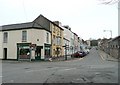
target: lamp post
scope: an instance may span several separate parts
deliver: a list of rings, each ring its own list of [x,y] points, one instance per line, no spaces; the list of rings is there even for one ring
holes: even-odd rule
[[[103,32],[110,32],[111,34],[111,39],[112,37],[112,30],[103,30]]]

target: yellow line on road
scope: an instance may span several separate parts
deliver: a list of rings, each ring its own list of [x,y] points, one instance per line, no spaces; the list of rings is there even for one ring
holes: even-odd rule
[[[103,59],[101,60],[105,60],[101,54],[100,55],[100,57]]]

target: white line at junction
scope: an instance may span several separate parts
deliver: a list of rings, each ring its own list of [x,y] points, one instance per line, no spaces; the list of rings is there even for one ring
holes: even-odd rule
[[[42,71],[55,69],[59,68],[60,67],[56,67],[52,68],[47,68],[43,69],[33,70],[26,71],[26,73],[33,72],[37,72]]]
[[[67,69],[63,69],[59,71],[67,71],[77,69],[75,68],[69,68]]]

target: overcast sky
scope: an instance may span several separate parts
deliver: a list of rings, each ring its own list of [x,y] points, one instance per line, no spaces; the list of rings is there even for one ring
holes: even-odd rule
[[[111,5],[107,5],[99,4],[101,3],[97,0],[0,0],[0,26],[2,25],[19,23],[30,22],[34,20],[36,18],[41,14],[43,15],[52,21],[59,21],[63,24],[61,25],[68,25],[71,27],[72,31],[78,34],[78,36],[86,40],[92,38],[92,39],[96,39],[105,37],[108,38],[110,37],[110,33],[109,31],[105,32],[102,31],[105,30],[112,30],[112,34],[114,38],[115,37],[118,35],[118,11],[117,4]]]

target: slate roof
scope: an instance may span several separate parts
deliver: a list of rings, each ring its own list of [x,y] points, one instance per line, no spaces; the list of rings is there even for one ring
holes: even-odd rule
[[[64,30],[64,29],[55,23],[48,19],[42,15],[41,16],[43,17],[53,24],[58,27],[62,30]]]
[[[9,30],[15,30],[25,29],[29,28],[27,29],[32,28],[44,28],[42,26],[37,24],[38,23],[33,22],[29,22],[27,23],[23,23],[17,24],[5,25],[0,28],[0,30],[4,31]]]
[[[114,41],[118,39],[120,40],[120,35],[108,41],[109,42],[110,42]]]
[[[4,26],[0,27],[0,31],[14,30],[27,29],[33,28],[44,29],[48,31],[50,31],[50,22],[55,25],[62,29],[63,31],[63,29],[48,19],[42,15],[39,15],[34,21],[25,23],[14,24],[6,25],[2,25]]]

